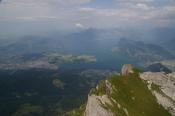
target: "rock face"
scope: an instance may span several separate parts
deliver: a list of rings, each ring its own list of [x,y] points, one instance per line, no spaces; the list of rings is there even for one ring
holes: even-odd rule
[[[173,116],[175,116],[175,73],[166,74],[162,72],[152,73],[154,72],[145,72],[141,74],[140,75],[140,76],[142,79],[147,81],[148,83],[148,87],[156,97],[159,104],[160,104],[166,108]],[[156,88],[152,88],[153,86],[153,84],[157,86]]]
[[[122,76],[127,76],[132,73],[133,73],[133,66],[130,64],[126,64],[124,65],[123,66],[121,72]]]
[[[111,112],[102,107],[103,105],[107,104],[112,105],[111,100],[109,98],[110,94],[111,94],[113,89],[111,83],[107,80],[105,80],[105,85],[104,87],[105,91],[105,95],[100,96],[94,95],[89,95],[88,97],[88,101],[86,106],[86,110],[84,116],[113,116],[115,115]],[[96,88],[98,89],[98,85]]]
[[[111,94],[113,89],[111,84],[107,79],[105,82],[105,86],[106,94],[109,95]]]
[[[139,115],[141,112],[146,114],[144,115],[149,115],[149,113],[145,113],[150,110],[150,113],[154,113],[152,108],[148,108],[145,112],[144,107],[142,112],[138,111],[138,106],[142,107],[144,105],[139,103],[141,97],[147,96],[147,97],[141,99],[144,101],[145,107],[149,107],[151,105],[156,103],[158,105],[154,108],[160,110],[155,110],[159,115],[166,112],[163,112],[164,109],[167,113],[166,115],[168,116],[170,115],[175,116],[175,73],[165,74],[167,73],[159,72],[147,72],[141,73],[137,72],[138,76],[135,77],[128,74],[134,73],[133,66],[129,64],[125,64],[127,65],[124,65],[121,72],[122,76],[126,77],[128,78],[123,78],[121,78],[121,75],[117,77],[118,76],[111,77],[111,78],[104,81],[103,82],[103,86],[99,85],[96,87],[95,91],[88,96],[88,99],[84,114],[84,116],[115,116],[119,114],[123,116],[128,116],[133,113],[131,113],[131,109],[133,110],[131,107],[135,108],[134,114],[136,111]],[[126,95],[131,95],[126,98],[131,100],[132,101],[136,101],[136,106],[132,105],[129,108],[129,103],[127,108],[126,106],[127,102],[121,98],[125,98]],[[124,85],[125,87],[120,87]],[[131,77],[133,78],[129,78],[127,77]],[[146,98],[150,98],[149,100]],[[125,105],[122,104],[125,103]],[[148,88],[145,87],[147,86]],[[141,92],[142,94],[139,93]],[[161,109],[160,107],[161,104]]]
[[[100,96],[90,95],[92,96],[88,96],[88,100],[86,108],[84,115],[85,116],[113,116],[115,115],[111,112],[102,107],[102,104],[109,103],[107,104],[111,104],[111,102],[108,97],[107,95]]]

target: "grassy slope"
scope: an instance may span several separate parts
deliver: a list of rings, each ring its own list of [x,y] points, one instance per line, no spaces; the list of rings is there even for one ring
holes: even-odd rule
[[[139,77],[138,71],[134,71],[137,72],[129,76],[122,76],[114,75],[108,78],[108,81],[112,84],[113,88],[115,88],[112,93],[112,94],[109,95],[109,97],[114,105],[104,104],[102,104],[102,107],[113,112],[116,116],[127,116],[126,110],[126,108],[129,115],[130,116],[171,116],[171,114],[160,105],[157,102],[155,96],[153,96],[150,90],[148,90],[146,82],[145,82],[141,79]],[[91,90],[90,94],[101,95],[105,94],[105,83],[106,82],[102,81],[98,84],[98,90],[95,88]],[[74,115],[70,115],[73,116],[83,116],[83,112],[86,110],[81,108],[78,110],[74,110]],[[116,102],[112,101],[115,100]],[[119,106],[120,104],[120,108]]]
[[[109,81],[114,85],[116,89],[111,95],[111,97],[117,101],[121,106],[121,108],[119,108],[118,109],[117,104],[114,103],[114,106],[108,107],[118,116],[125,116],[126,114],[123,109],[124,108],[126,108],[130,116],[170,116],[170,114],[160,105],[156,102],[156,98],[152,95],[151,91],[149,91],[145,82],[139,78],[138,72],[127,77],[119,76],[113,76],[109,78]]]

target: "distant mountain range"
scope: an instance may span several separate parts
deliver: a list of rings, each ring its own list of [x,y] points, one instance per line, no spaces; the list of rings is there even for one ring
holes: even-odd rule
[[[151,63],[157,61],[167,60],[175,58],[174,47],[174,40],[166,40],[168,41],[164,43],[166,44],[161,44],[161,42],[156,43],[146,43],[142,41],[137,41],[132,38],[122,39],[118,39],[121,38],[114,34],[116,30],[110,32],[102,30],[92,29],[86,29],[88,30],[83,30],[65,35],[56,35],[56,34],[50,37],[30,36],[25,36],[15,41],[1,45],[0,43],[0,56],[1,54],[0,61],[4,61],[6,60],[10,57],[14,57],[18,56],[19,57],[28,56],[28,54],[38,54],[42,55],[46,53],[50,53],[71,54],[76,54],[80,55],[80,54],[97,56],[100,61],[103,61],[104,59],[109,60],[112,62],[115,62],[109,58],[113,58],[113,60],[117,60],[119,59],[113,57],[124,57],[138,62],[139,63]]]
[[[4,54],[4,55],[8,54],[15,55],[30,53],[40,53],[44,52],[48,53],[52,52],[73,53],[93,53],[94,51],[98,51],[98,49],[102,49],[99,47],[103,47],[98,45],[100,42],[98,41],[99,37],[99,33],[97,30],[93,29],[87,29],[89,30],[84,30],[77,32],[72,33],[65,35],[57,35],[49,37],[31,36],[25,36],[21,38],[14,42],[10,43],[6,45],[0,45],[0,54]]]
[[[171,39],[165,41],[159,44],[162,46],[172,52],[172,54],[174,54],[175,56],[175,51],[174,53],[175,49],[175,38]]]
[[[149,62],[159,61],[167,59],[173,59],[175,58],[173,54],[172,54],[166,49],[160,46],[155,44],[151,44],[145,43],[141,41],[136,41],[125,39],[120,39],[120,40],[117,45],[117,46],[113,48],[113,51],[116,53],[121,53],[127,55],[129,57],[136,59],[140,61]]]

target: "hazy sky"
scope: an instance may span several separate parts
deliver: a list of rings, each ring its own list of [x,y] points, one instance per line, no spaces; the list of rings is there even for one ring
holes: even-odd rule
[[[175,24],[175,0],[0,0],[0,38],[9,34],[17,34],[22,33],[26,31],[31,32],[36,32],[40,30],[45,31],[62,29],[77,28],[91,28],[89,27],[98,28],[111,28],[134,27],[165,27],[173,27]]]

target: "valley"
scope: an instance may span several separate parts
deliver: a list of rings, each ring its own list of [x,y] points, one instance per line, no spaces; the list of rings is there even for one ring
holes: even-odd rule
[[[45,38],[29,36],[22,38],[22,40],[9,43],[0,47],[0,95],[1,93],[0,102],[5,105],[0,105],[0,114],[4,116],[73,116],[72,112],[76,112],[75,116],[81,116],[84,111],[87,100],[95,98],[87,95],[92,92],[101,96],[101,91],[103,94],[103,81],[111,77],[112,80],[114,75],[119,75],[122,65],[128,63],[136,66],[145,71],[164,71],[167,73],[174,71],[174,55],[166,49],[161,46],[153,44],[149,44],[142,41],[131,40],[119,38],[114,41],[113,40],[106,45],[105,43],[98,43],[98,34],[93,29],[71,34],[63,39],[53,39],[49,40]],[[133,109],[120,111],[119,109],[115,111],[116,114],[121,113],[120,115],[123,116],[128,112],[140,114]],[[144,86],[140,84],[140,89],[145,90],[146,93],[139,93],[144,94],[148,93],[148,97],[151,97],[150,93],[145,88],[145,84]],[[145,104],[154,104],[156,108],[157,106],[154,100],[156,98],[149,98],[153,101]],[[93,90],[100,82],[99,91]],[[167,113],[161,108],[156,109],[156,111],[161,110],[160,113]],[[88,35],[91,39],[84,41],[86,35]],[[128,82],[130,81],[138,81],[140,80],[122,80]],[[114,86],[120,85],[121,80],[119,78],[119,83]],[[100,99],[107,99],[104,95],[104,98],[98,97]],[[142,91],[134,87],[138,92]],[[123,105],[128,109],[130,106]],[[125,91],[125,87],[120,91]],[[115,96],[117,101],[119,96]],[[113,85],[114,80],[110,81]],[[122,101],[121,104],[125,102],[126,101]],[[89,48],[88,45],[92,45]],[[122,94],[128,94],[127,92]],[[130,85],[131,89],[132,85]]]

